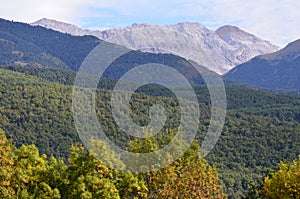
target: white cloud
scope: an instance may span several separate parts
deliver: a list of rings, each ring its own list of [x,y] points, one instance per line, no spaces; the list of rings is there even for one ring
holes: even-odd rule
[[[185,21],[190,18],[197,19],[200,23],[204,23],[212,27],[216,27],[216,25],[229,24],[240,26],[242,28],[263,38],[271,41],[278,45],[283,46],[292,41],[300,38],[300,1],[290,0],[263,0],[265,1],[257,0],[248,1],[244,0],[163,0],[154,1],[142,0],[124,0],[122,1],[110,0],[110,5],[105,8],[111,8],[121,15],[130,16],[136,16],[137,19],[142,18],[161,17],[162,21],[167,18],[182,18],[181,21]],[[97,1],[96,6],[101,8],[101,4],[106,1]]]
[[[25,1],[21,0],[12,0],[8,1],[0,1],[0,17],[13,20],[25,22],[32,22],[44,17],[72,22],[79,21],[80,17],[85,11],[82,6],[87,1],[83,0],[62,0],[58,1],[48,0],[29,0]]]
[[[300,5],[300,1],[286,0],[279,1],[275,0],[257,1],[259,0],[252,1],[230,0],[220,0],[212,6],[212,13],[214,13],[217,19],[223,21],[223,23],[229,23],[236,22],[241,27],[264,38],[272,41],[282,46],[286,44],[286,42],[295,40],[300,38],[300,11],[299,13]]]
[[[55,19],[82,25],[88,20],[97,21],[99,24],[88,23],[92,26],[104,26],[101,24],[107,24],[116,23],[120,18],[120,23],[125,23],[129,24],[142,20],[149,23],[173,23],[191,20],[199,22],[214,28],[220,25],[230,24],[238,26],[265,39],[269,40],[279,45],[284,46],[288,41],[292,41],[300,37],[300,1],[292,0],[263,0],[254,0],[250,1],[242,0],[143,0],[64,0],[57,1],[49,0],[30,0],[26,1],[18,0],[0,1],[0,17],[22,21],[31,22],[44,17]]]

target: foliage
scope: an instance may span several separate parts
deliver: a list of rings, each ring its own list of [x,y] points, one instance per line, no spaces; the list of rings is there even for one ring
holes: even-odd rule
[[[1,164],[0,173],[0,198],[10,198],[13,193],[14,195],[14,189],[12,188],[16,185],[14,185],[13,174],[15,170],[13,166],[15,161],[15,156],[11,153],[14,149],[12,145],[6,139],[4,132],[0,129],[0,166]]]
[[[147,196],[150,198],[227,198],[222,192],[222,188],[219,184],[219,180],[216,168],[212,166],[210,166],[206,160],[198,156],[200,146],[194,142],[184,153],[182,157],[172,162],[172,154],[164,154],[164,157],[156,157],[159,159],[164,158],[167,165],[163,169],[150,171],[138,174],[137,175],[147,183],[149,191]],[[139,153],[146,153],[154,151],[166,144],[165,139],[172,139],[172,135],[176,131],[166,132],[166,137],[161,139],[149,138],[145,139],[142,143],[139,139],[132,140],[130,143],[130,148],[132,152]],[[176,148],[171,150],[175,155],[177,150],[181,150],[185,142],[184,140],[180,139],[176,144]],[[160,160],[152,160],[155,162],[163,162]],[[145,134],[148,131],[147,128]]]
[[[45,160],[46,156],[44,155],[40,157],[38,150],[34,145],[27,146],[23,146],[18,149],[14,148],[12,144],[4,138],[0,139],[1,156],[0,160],[1,164],[0,193],[1,198],[43,198],[48,199],[55,198],[60,198],[60,194],[58,189],[54,187],[51,187],[51,179],[46,177],[51,175],[51,170],[47,161]]]
[[[68,176],[68,187],[64,189],[64,198],[126,198],[143,197],[147,195],[147,188],[143,181],[140,181],[130,173],[120,172],[116,170],[111,169],[98,160],[90,153],[84,150],[85,149],[81,146],[77,147],[72,147],[71,151],[72,151],[69,161],[70,165],[69,165],[67,170]],[[101,142],[102,146],[106,143]]]
[[[102,163],[96,159],[90,153],[86,152],[82,146],[73,146],[71,150],[71,155],[69,159],[69,164],[66,165],[62,160],[58,160],[52,157],[48,161],[45,155],[40,156],[37,148],[33,145],[26,146],[22,145],[19,149],[14,148],[10,142],[6,140],[2,132],[0,142],[1,155],[0,160],[1,165],[0,176],[0,198],[10,198],[15,199],[19,198],[30,199],[40,198],[49,199],[69,199],[79,198],[83,199],[112,198],[145,198],[147,195],[147,187],[145,183],[130,173],[120,172],[111,169],[107,167]]]
[[[251,187],[245,198],[246,199],[295,199],[300,197],[300,154],[298,159],[291,162],[281,161],[278,168],[274,170],[269,170],[265,176],[262,181],[254,183],[254,182],[251,183]]]
[[[208,162],[216,164],[224,190],[231,198],[241,198],[247,190],[249,182],[261,179],[266,173],[268,168],[275,169],[278,163],[284,159],[291,161],[299,155],[300,141],[299,133],[300,125],[300,98],[295,96],[281,95],[276,95],[264,92],[245,89],[227,88],[228,111],[224,130],[216,146],[207,157]],[[55,74],[60,74],[61,71],[41,70],[40,74],[52,73],[52,82],[26,74],[0,69],[0,126],[6,133],[7,137],[12,139],[19,148],[23,144],[34,144],[38,147],[41,154],[46,154],[50,158],[52,154],[57,158],[63,158],[66,163],[70,154],[69,149],[74,143],[80,143],[73,121],[71,109],[72,87],[56,83]],[[162,105],[168,112],[167,122],[162,132],[169,129],[178,129],[180,112],[177,101],[171,95],[163,96],[156,96],[167,91],[160,89],[156,90],[151,87],[144,87],[144,93],[135,93],[130,102],[131,108],[130,112],[134,121],[141,125],[147,125],[150,120],[148,113],[151,105],[157,103]],[[127,142],[133,139],[117,127],[110,112],[110,104],[111,90],[99,90],[96,98],[97,106],[97,115],[107,137],[124,149],[128,149]],[[205,87],[195,87],[202,113],[196,141],[201,144],[209,123],[210,111],[210,104],[208,92]],[[159,133],[157,139],[164,134]]]
[[[34,144],[40,149],[41,153],[45,153],[49,156],[53,154],[57,157],[67,157],[70,146],[74,143],[80,142],[78,135],[76,133],[75,127],[72,121],[71,102],[71,88],[61,86],[60,84],[56,83],[41,81],[35,78],[22,75],[2,69],[0,73],[1,78],[0,83],[0,123],[8,138],[12,138],[16,145],[20,146],[23,144]]]
[[[276,170],[272,172],[264,178],[264,182],[261,190],[261,194],[266,198],[279,199],[293,199],[300,198],[300,155],[298,159],[292,162],[293,163],[281,162],[279,168]]]
[[[115,170],[107,166],[94,157],[93,153],[86,151],[83,146],[72,146],[70,156],[67,164],[53,157],[47,160],[45,155],[40,156],[37,148],[33,145],[23,145],[19,148],[15,148],[5,137],[2,132],[0,142],[1,155],[0,160],[1,165],[0,176],[0,198],[19,198],[29,199],[41,198],[72,199],[79,198],[83,199],[118,198],[219,198],[226,198],[221,192],[221,190],[216,169],[208,164],[204,159],[197,157],[199,146],[194,144],[194,148],[187,151],[183,159],[176,161],[162,170],[139,174]],[[103,142],[99,140],[93,140],[93,144],[99,142],[97,146],[104,145],[102,148],[109,150],[108,146]],[[111,158],[116,159],[117,157],[112,155]]]
[[[90,36],[77,37],[44,28],[39,26],[35,27],[28,24],[13,22],[2,19],[0,19],[0,28],[1,26],[0,35],[0,57],[1,59],[0,64],[9,64],[18,63],[25,65],[44,67],[51,67],[77,70],[86,56],[94,47],[100,43],[100,40],[94,37]]]
[[[20,198],[30,198],[39,196],[55,198],[66,194],[58,186],[73,196],[89,198],[96,194],[92,188],[105,186],[112,192],[105,197],[123,196],[128,194],[132,197],[144,197],[145,191],[143,183],[147,184],[149,189],[147,194],[158,193],[150,191],[156,187],[149,186],[149,178],[142,176],[135,177],[130,174],[115,174],[115,170],[108,173],[115,177],[105,176],[104,180],[99,180],[96,173],[107,169],[97,168],[97,161],[86,165],[86,160],[92,160],[92,156],[81,148],[75,147],[70,153],[69,148],[76,143],[80,143],[72,117],[72,86],[76,75],[73,71],[77,71],[81,63],[90,50],[101,42],[96,38],[88,36],[78,37],[60,33],[40,27],[33,27],[26,24],[0,20],[0,60],[1,67],[9,70],[0,69],[0,126],[6,133],[7,137],[15,143],[18,149],[13,146],[10,141],[1,141],[1,188],[4,199],[16,195]],[[299,131],[300,127],[300,97],[285,95],[276,95],[261,91],[246,89],[249,86],[225,80],[225,84],[229,86],[240,87],[244,89],[226,87],[228,108],[224,130],[216,146],[206,158],[208,162],[216,164],[224,190],[230,198],[241,198],[249,187],[249,182],[261,179],[267,172],[268,168],[274,169],[281,160],[291,161],[299,155],[300,143]],[[155,145],[150,139],[149,143],[152,149],[160,148],[170,140],[163,138],[164,132],[170,133],[170,129],[178,130],[180,114],[178,102],[170,90],[153,85],[141,87],[133,96],[130,102],[130,114],[136,123],[146,126],[150,122],[149,113],[150,107],[157,103],[163,106],[168,114],[167,121],[162,131],[153,138],[157,141],[162,138],[166,141]],[[157,55],[133,51],[122,56],[113,63],[105,72],[105,77],[112,78],[118,78],[135,66],[144,63],[158,63],[168,65],[183,73],[192,85],[202,85],[203,81],[187,61],[174,55],[164,54]],[[122,131],[116,124],[112,116],[110,104],[111,90],[116,83],[115,79],[104,78],[99,82],[96,99],[96,113],[107,137],[123,149],[128,149],[133,138]],[[170,192],[180,194],[180,190],[186,190],[185,185],[191,188],[188,179],[195,174],[194,169],[198,164],[203,167],[203,171],[210,172],[215,176],[215,169],[193,155],[191,159],[183,158],[160,174],[169,180],[177,189],[173,190],[162,183],[156,183],[161,193],[166,195]],[[195,88],[201,110],[201,117],[196,142],[201,144],[209,123],[210,113],[210,106],[209,93],[206,87],[196,86]],[[78,174],[80,166],[85,165],[87,170],[83,177]],[[174,175],[171,171],[183,172],[187,175]],[[120,163],[116,155],[112,164]],[[118,183],[122,178],[126,179],[127,184]],[[138,189],[140,190],[140,195],[131,194]],[[143,150],[146,148],[138,147],[131,150]],[[74,168],[73,173],[79,176],[73,176],[69,168]],[[66,164],[70,157],[72,167]],[[68,189],[72,181],[74,190]],[[187,161],[187,167],[179,167]],[[149,140],[142,140],[141,143],[147,143]],[[30,144],[26,147],[20,147],[24,144]],[[28,171],[21,171],[26,166]],[[89,184],[87,178],[94,183]],[[119,110],[122,116],[124,110]],[[49,157],[41,156],[39,152]],[[12,163],[17,166],[11,167]],[[70,183],[69,178],[73,179]]]

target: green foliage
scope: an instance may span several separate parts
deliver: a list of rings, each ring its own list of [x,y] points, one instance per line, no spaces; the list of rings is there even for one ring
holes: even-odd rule
[[[281,160],[285,159],[289,161],[297,158],[299,154],[300,142],[299,132],[300,126],[300,98],[295,96],[277,95],[264,92],[244,89],[227,88],[228,112],[223,132],[216,146],[207,157],[208,162],[216,164],[224,190],[231,198],[241,198],[247,190],[249,182],[261,179],[266,173],[268,168],[274,169]],[[53,154],[57,158],[63,158],[65,163],[70,154],[69,149],[73,144],[80,142],[73,121],[71,109],[72,87],[56,83],[55,74],[63,75],[61,70],[41,70],[36,73],[52,76],[51,82],[42,79],[12,71],[0,69],[0,126],[6,133],[7,137],[12,139],[19,148],[23,144],[35,144],[41,153],[49,157]],[[168,129],[178,129],[180,113],[177,100],[170,95],[158,97],[149,87],[144,89],[144,93],[135,93],[130,102],[131,108],[130,113],[135,122],[142,125],[147,125],[150,120],[148,113],[151,105],[158,103],[162,105],[168,113],[167,123],[162,131],[157,135],[156,139],[161,138]],[[111,90],[98,90],[96,100],[97,106],[96,111],[100,122],[107,137],[124,149],[128,149],[127,142],[133,139],[117,127],[110,112],[110,105]],[[199,129],[196,140],[201,144],[209,123],[210,111],[210,104],[208,92],[205,87],[196,87],[201,114]],[[158,94],[163,92],[157,90]]]
[[[15,199],[19,198],[24,199],[38,199],[42,198],[47,199],[72,199],[76,198],[87,199],[116,198],[146,198],[147,194],[147,187],[145,183],[130,173],[120,172],[111,169],[98,160],[92,155],[84,150],[83,146],[72,146],[71,153],[67,166],[62,160],[58,160],[52,157],[48,161],[45,155],[40,156],[37,148],[33,145],[26,146],[24,145],[17,149],[3,136],[0,140],[0,153],[1,151],[0,162],[1,166],[0,173],[0,197]]]
[[[216,168],[212,166],[210,166],[206,160],[198,156],[200,146],[196,143],[195,143],[187,150],[186,150],[183,156],[173,162],[167,162],[172,160],[172,154],[165,154],[168,158],[164,157],[166,162],[167,166],[162,169],[138,174],[148,185],[149,190],[148,195],[149,198],[221,198],[227,198],[222,192],[222,188],[219,184],[219,180]],[[157,140],[152,138],[147,138],[143,143],[138,139],[131,141],[130,147],[133,152],[140,153],[145,153],[157,150],[161,144],[161,140]],[[176,143],[177,148],[171,151],[175,153],[184,145],[185,141],[181,140]],[[162,162],[159,160],[152,160],[156,162]],[[171,139],[171,134],[166,138]],[[174,135],[174,131],[169,133]],[[159,159],[162,157],[156,157]],[[167,144],[165,143],[161,145]]]
[[[300,155],[298,159],[292,162],[293,163],[281,162],[279,168],[275,171],[272,172],[264,178],[264,182],[262,187],[260,191],[264,198],[271,199],[293,199],[300,198]]]
[[[145,197],[146,193],[157,193],[153,187],[149,185],[149,178],[110,171],[100,179],[97,172],[106,172],[108,168],[98,168],[99,163],[80,147],[74,147],[70,153],[69,148],[80,141],[75,128],[71,110],[72,86],[76,73],[64,69],[77,70],[85,57],[100,41],[93,37],[75,37],[39,27],[33,27],[26,24],[0,20],[0,60],[1,67],[12,71],[0,69],[0,126],[20,149],[15,149],[11,142],[1,138],[1,198],[56,198],[68,195],[85,198],[98,197]],[[261,179],[266,173],[268,168],[274,169],[282,159],[293,160],[299,155],[300,143],[299,131],[300,127],[300,97],[281,95],[246,89],[226,88],[228,105],[228,112],[223,132],[214,150],[206,157],[208,162],[216,164],[224,190],[230,198],[241,198],[248,188],[249,182]],[[125,150],[131,147],[131,151],[151,151],[162,147],[170,141],[170,129],[178,130],[180,114],[178,102],[169,90],[153,85],[142,87],[135,93],[130,102],[130,113],[134,121],[138,124],[146,126],[150,120],[148,113],[152,105],[157,103],[163,106],[168,114],[167,122],[161,132],[153,138],[157,144],[150,140],[140,140],[140,145],[132,146],[133,137],[126,135],[114,122],[110,108],[111,90],[117,80],[104,78],[99,82],[96,100],[96,111],[101,125],[108,138]],[[105,77],[118,78],[134,66],[145,63],[159,63],[169,65],[184,74],[191,84],[202,85],[203,81],[187,61],[174,55],[162,54],[155,55],[141,52],[131,52],[117,59],[105,72]],[[215,176],[215,168],[208,166],[201,159],[184,157],[163,173],[159,183],[161,194],[177,193],[191,186],[190,181],[184,181],[195,174],[195,169],[198,164],[203,167],[204,173],[210,172]],[[210,102],[207,88],[198,86],[195,88],[201,110],[200,123],[196,141],[201,144],[209,123],[210,113]],[[112,154],[106,163],[123,165],[116,154]],[[168,179],[177,189],[162,188],[164,179]],[[247,86],[225,80],[226,85],[247,88]],[[94,145],[105,151],[110,149],[96,141]],[[103,192],[95,192],[94,188],[105,187]],[[181,176],[175,175],[172,171],[187,173]],[[47,154],[48,158],[39,155],[36,146],[42,154]],[[188,163],[187,167],[180,167],[184,162]],[[100,151],[93,151],[94,155],[101,154]],[[80,171],[81,166],[85,168],[86,172]],[[124,110],[119,110],[119,114],[124,114]],[[30,144],[26,147],[20,147],[24,144]],[[70,162],[66,165],[69,156]]]
[[[281,161],[278,168],[274,170],[269,170],[261,182],[255,183],[251,183],[251,188],[247,194],[245,198],[246,199],[295,199],[300,197],[300,154],[298,159],[291,162]]]
[[[69,148],[72,144],[80,141],[76,133],[75,127],[72,121],[71,102],[71,87],[64,87],[57,83],[46,82],[38,79],[1,69],[0,76],[1,76],[0,85],[0,89],[1,93],[0,98],[0,120],[3,130],[11,133],[7,133],[7,137],[12,139],[19,147],[23,144],[34,144],[40,149],[41,153],[45,153],[49,156],[53,154],[57,157],[67,157]]]
[[[14,166],[15,158],[16,158],[12,153],[14,149],[10,142],[6,140],[6,138],[4,132],[0,129],[0,179],[0,198],[12,198],[12,194],[14,194],[14,190],[13,187],[14,186],[13,174],[15,170],[13,166]]]
[[[50,186],[50,181],[47,177],[51,171],[51,169],[48,169],[48,162],[45,160],[46,156],[39,157],[38,149],[33,145],[27,146],[23,146],[19,149],[15,149],[11,143],[4,138],[0,139],[1,156],[0,160],[1,164],[0,177],[0,198],[22,198],[26,199],[28,198],[32,199],[37,198],[43,198],[47,199],[56,198],[60,198],[60,194],[58,189]]]
[[[0,18],[0,39],[0,64],[11,64],[18,63],[22,65],[26,65],[43,67],[62,68],[74,70],[77,70],[86,56],[94,47],[100,43],[100,40],[94,37],[90,36],[77,37],[47,29],[46,28],[30,26],[29,24],[12,22]]]

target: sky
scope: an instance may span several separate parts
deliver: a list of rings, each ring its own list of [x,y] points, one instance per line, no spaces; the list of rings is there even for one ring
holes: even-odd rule
[[[145,23],[161,25],[170,24],[175,24],[181,22],[198,22],[210,29],[214,30],[223,25],[234,25],[239,27],[262,38],[282,47],[295,40],[300,38],[300,1],[298,0],[229,0],[61,0],[57,1],[53,0],[0,0],[0,18],[28,23],[36,21],[42,18],[46,18],[53,19],[74,24],[84,28],[98,29],[119,28],[128,26],[134,23]]]

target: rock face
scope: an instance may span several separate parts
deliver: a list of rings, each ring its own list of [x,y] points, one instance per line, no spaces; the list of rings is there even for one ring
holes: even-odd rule
[[[221,38],[227,43],[235,49],[236,61],[237,64],[238,62],[242,63],[258,55],[261,55],[273,52],[280,50],[280,48],[272,44],[268,41],[263,40],[259,38],[252,34],[246,32],[238,28],[239,27],[231,26],[227,25],[227,26],[220,27],[220,28],[216,30],[216,32],[219,36]]]
[[[62,22],[56,21],[57,20],[52,20],[44,18],[32,23],[31,24],[31,25],[36,26],[41,26],[50,29],[65,33],[66,33],[77,36],[81,36],[86,35],[87,31],[80,28],[74,25]]]
[[[235,66],[245,62],[256,56],[277,51],[280,48],[268,42],[261,39],[234,26],[224,26],[215,31],[210,30],[198,23],[190,23],[188,22],[161,26],[146,24],[134,24],[130,27],[115,29],[111,29],[102,31],[98,30],[94,31],[80,28],[76,26],[58,21],[46,19],[42,19],[31,24],[45,27],[62,32],[74,35],[93,35],[100,39],[121,45],[131,49],[155,53],[159,52],[176,54],[188,59],[195,61],[199,64],[206,66],[207,68],[220,74],[224,74]]]
[[[265,88],[269,88],[289,90],[300,90],[300,40],[296,40],[285,47],[281,50],[276,52],[256,57],[247,62],[236,67],[227,73],[225,76],[230,79],[246,83]]]

